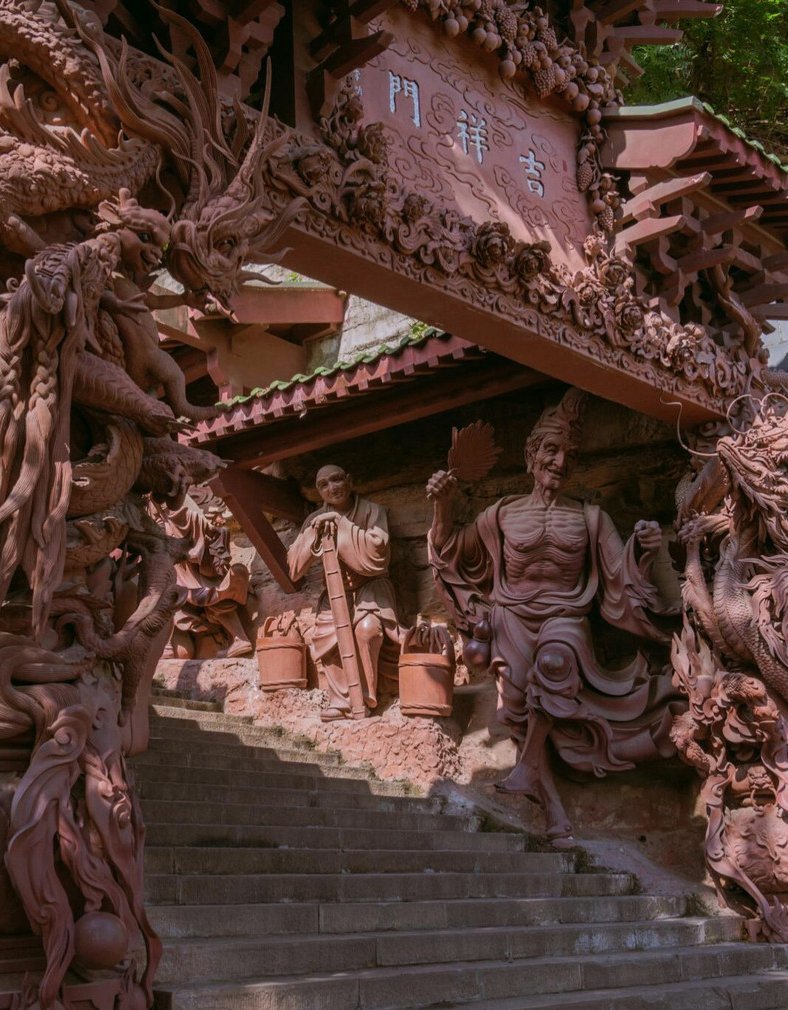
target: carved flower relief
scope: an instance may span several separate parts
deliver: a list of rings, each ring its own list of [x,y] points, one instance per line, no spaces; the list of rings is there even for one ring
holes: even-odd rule
[[[402,218],[409,223],[414,223],[428,214],[430,209],[430,203],[426,198],[417,193],[409,192],[404,200],[401,212]]]
[[[310,187],[316,186],[324,179],[332,164],[331,156],[323,146],[314,145],[297,149],[293,154],[292,163],[299,177]]]
[[[610,291],[616,291],[623,288],[631,288],[632,280],[632,269],[624,260],[618,257],[606,257],[598,261],[597,271],[600,282]]]
[[[626,334],[630,335],[634,333],[643,325],[644,315],[642,308],[634,301],[625,297],[617,300],[614,307],[614,314],[615,320],[620,329]]]
[[[477,228],[471,247],[472,254],[480,265],[484,268],[489,269],[499,265],[512,253],[515,243],[508,226],[501,222],[485,222]]]
[[[385,133],[385,128],[382,123],[376,122],[360,128],[357,135],[356,147],[360,155],[367,158],[375,164],[383,165],[387,163],[390,140]]]
[[[541,241],[533,244],[523,244],[518,250],[514,259],[512,267],[514,273],[522,283],[527,283],[540,274],[546,273],[550,265],[550,243],[546,241]]]
[[[385,230],[388,204],[385,183],[378,180],[367,183],[353,190],[349,197],[349,215],[356,225],[364,230],[372,232],[379,232]]]

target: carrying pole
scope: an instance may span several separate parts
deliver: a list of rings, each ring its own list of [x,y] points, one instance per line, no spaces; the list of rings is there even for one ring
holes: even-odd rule
[[[324,529],[320,546],[322,556],[327,594],[336,631],[338,650],[347,685],[351,706],[351,719],[364,719],[368,714],[364,699],[355,639],[345,587],[336,546],[336,525],[328,524]]]

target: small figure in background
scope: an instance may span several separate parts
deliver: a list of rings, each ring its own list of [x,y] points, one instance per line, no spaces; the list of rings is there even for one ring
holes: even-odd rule
[[[396,677],[396,666],[400,648],[400,628],[397,618],[394,588],[389,577],[389,535],[386,511],[382,506],[360,497],[353,491],[352,478],[340,466],[328,465],[318,470],[316,488],[323,502],[322,506],[308,517],[288,553],[289,574],[294,581],[300,579],[321,555],[324,543],[331,543],[335,549],[348,619],[342,617],[343,603],[341,590],[335,593],[329,585],[321,596],[310,646],[311,655],[323,676],[330,701],[320,716],[324,721],[365,715],[365,710],[377,708],[380,676]],[[352,632],[353,640],[343,641]]]
[[[229,531],[218,516],[209,517],[191,496],[187,496],[180,508],[172,510],[154,503],[150,506],[154,516],[171,536],[186,539],[191,545],[185,560],[176,565],[177,583],[185,595],[184,601],[176,612],[172,637],[163,658],[231,658],[253,654],[254,648],[243,625],[240,615],[247,603],[250,573],[244,564],[232,563],[229,545]]]

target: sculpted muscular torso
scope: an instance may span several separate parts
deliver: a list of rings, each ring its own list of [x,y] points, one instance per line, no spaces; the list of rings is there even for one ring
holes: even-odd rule
[[[531,497],[517,499],[501,507],[499,517],[503,540],[504,570],[509,588],[520,591],[524,598],[535,596],[543,590],[569,590],[575,586],[584,566],[588,540],[585,518],[582,508],[576,503],[564,498],[550,506],[534,501]]]
[[[586,505],[559,494],[579,444],[583,394],[571,389],[560,405],[545,412],[526,443],[526,463],[535,483],[530,495],[502,499],[464,527],[454,527],[451,510],[458,483],[451,471],[436,471],[426,486],[435,508],[429,539],[431,565],[453,615],[477,654],[482,640],[489,641],[489,669],[495,674],[498,690],[498,720],[509,728],[518,748],[518,764],[498,788],[527,795],[544,806],[551,838],[568,838],[572,830],[556,790],[546,753],[547,738],[572,767],[600,774],[657,756],[663,746],[662,700],[671,693],[669,678],[652,689],[647,663],[641,653],[623,670],[607,671],[596,658],[589,615],[593,608],[611,625],[655,641],[665,641],[664,633],[650,621],[646,610],[662,611],[658,593],[647,574],[663,537],[658,523],[638,521],[631,539],[624,545],[610,518],[596,506]]]

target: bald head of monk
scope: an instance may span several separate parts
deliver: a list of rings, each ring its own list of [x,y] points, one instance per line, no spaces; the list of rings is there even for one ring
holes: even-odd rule
[[[351,507],[354,499],[352,477],[337,465],[330,464],[321,467],[316,476],[316,488],[324,504],[327,508],[346,513]]]

